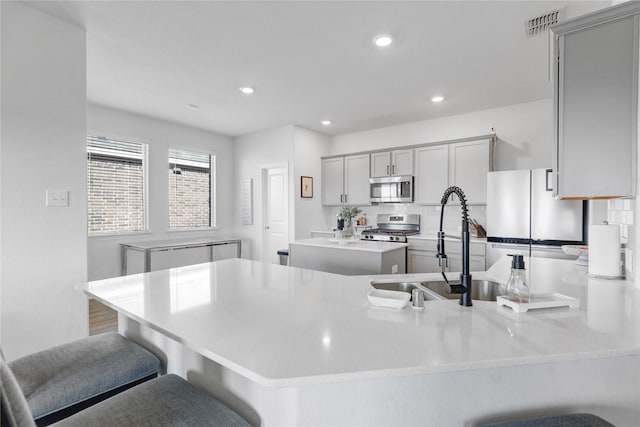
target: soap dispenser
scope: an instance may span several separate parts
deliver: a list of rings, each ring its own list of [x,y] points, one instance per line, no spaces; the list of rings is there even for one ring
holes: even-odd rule
[[[522,303],[529,303],[529,289],[526,280],[526,273],[524,259],[523,255],[508,255],[513,257],[512,263],[511,274],[507,283],[506,292],[508,298],[515,302]]]

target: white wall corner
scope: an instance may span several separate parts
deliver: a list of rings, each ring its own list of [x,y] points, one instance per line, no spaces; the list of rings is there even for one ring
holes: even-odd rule
[[[86,141],[86,35],[83,29],[41,12],[22,2],[1,2],[1,38],[2,146],[1,184],[2,214],[1,328],[2,348],[9,360],[88,335],[87,301],[85,295],[75,289],[75,285],[87,281]],[[55,188],[69,190],[68,207],[47,208],[43,190]],[[39,165],[24,176],[22,158]],[[25,177],[15,186],[15,176]]]

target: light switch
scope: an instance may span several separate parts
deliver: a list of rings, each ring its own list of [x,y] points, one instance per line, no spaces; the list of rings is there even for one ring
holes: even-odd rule
[[[46,190],[46,207],[69,207],[69,190]]]

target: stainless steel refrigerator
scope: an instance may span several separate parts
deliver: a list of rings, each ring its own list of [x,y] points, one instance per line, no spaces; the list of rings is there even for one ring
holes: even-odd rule
[[[580,200],[556,200],[552,194],[552,169],[534,169],[532,170],[521,170],[489,172],[487,180],[487,215],[488,265],[492,264],[502,255],[508,253],[517,253],[529,256],[537,256],[557,258],[571,258],[563,253],[560,246],[567,244],[586,244],[586,204]]]

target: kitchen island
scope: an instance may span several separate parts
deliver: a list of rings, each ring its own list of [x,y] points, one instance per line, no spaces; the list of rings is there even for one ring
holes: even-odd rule
[[[402,274],[406,272],[406,243],[397,243],[378,241],[369,241],[354,239],[335,239],[319,237],[294,241],[289,244],[289,266],[347,275],[396,274]]]
[[[583,411],[595,413],[618,426],[634,425],[640,417],[640,297],[630,282],[588,278],[585,270],[566,260],[527,259],[532,292],[556,291],[580,299],[580,309],[539,310],[520,315],[493,302],[475,301],[473,308],[460,307],[456,301],[427,301],[423,311],[386,309],[371,306],[366,297],[371,279],[390,279],[389,275],[374,277],[346,276],[238,259],[228,260],[87,283],[80,289],[118,311],[121,332],[152,350],[167,362],[166,369],[211,392],[255,425],[407,425],[468,426],[513,416]],[[486,273],[473,273],[474,277],[505,281],[509,273],[509,258],[503,258]],[[419,281],[440,277],[432,274],[416,274],[397,277]]]

